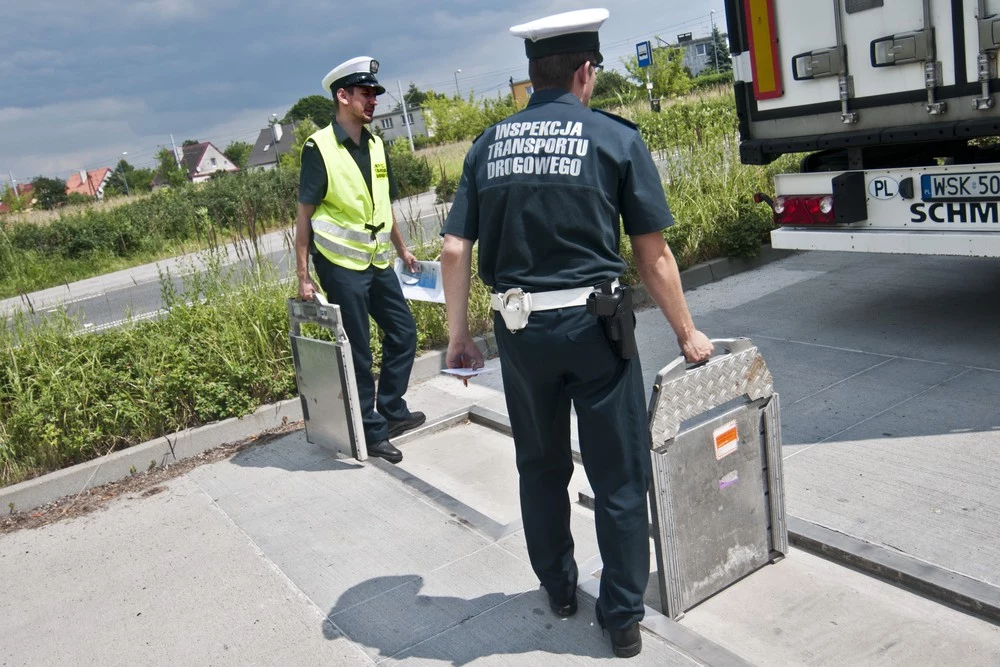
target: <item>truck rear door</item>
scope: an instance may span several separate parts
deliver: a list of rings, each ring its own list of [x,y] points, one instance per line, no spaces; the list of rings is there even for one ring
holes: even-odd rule
[[[982,121],[998,117],[990,90],[998,90],[996,49],[1000,44],[1000,0],[727,0],[727,14],[743,143],[750,142],[742,154],[747,163],[765,163],[782,153],[999,134],[996,128]]]

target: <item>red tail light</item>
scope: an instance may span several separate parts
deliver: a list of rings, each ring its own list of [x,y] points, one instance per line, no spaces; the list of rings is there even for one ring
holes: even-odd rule
[[[832,195],[790,195],[776,197],[773,204],[774,218],[776,224],[789,226],[816,225],[835,224],[834,200]]]

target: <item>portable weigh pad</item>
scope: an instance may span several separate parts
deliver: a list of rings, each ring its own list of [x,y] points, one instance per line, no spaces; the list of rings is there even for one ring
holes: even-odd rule
[[[774,393],[772,377],[760,353],[749,339],[714,340],[713,344],[727,352],[690,369],[682,356],[664,367],[657,376],[649,406],[653,482],[650,493],[662,612],[670,618],[679,618],[688,609],[788,551],[783,490],[778,393]]]

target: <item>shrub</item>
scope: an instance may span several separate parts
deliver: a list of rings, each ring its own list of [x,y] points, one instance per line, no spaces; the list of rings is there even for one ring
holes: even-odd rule
[[[699,75],[692,80],[692,86],[695,90],[720,86],[731,85],[734,80],[733,73],[731,70],[717,73],[713,72]]]
[[[72,192],[67,195],[66,204],[69,205],[85,205],[92,202],[93,198],[84,194],[76,192]]]
[[[243,237],[254,238],[275,225],[288,225],[294,217],[297,174],[282,169],[266,171],[255,170],[226,175],[200,185],[166,189],[110,209],[87,208],[76,213],[64,213],[48,225],[22,223],[9,225],[0,244],[0,253],[4,253],[4,268],[0,270],[0,297],[47,287],[72,279],[99,274],[117,258],[127,258],[158,253],[196,239],[203,244]],[[68,260],[93,260],[88,275],[67,274]],[[17,276],[32,276],[31,280],[16,280]],[[81,272],[86,267],[76,266],[74,271]]]
[[[393,174],[399,190],[399,197],[406,197],[427,191],[431,187],[433,175],[431,167],[426,157],[418,157],[411,152],[407,142],[395,141],[390,150],[390,158]]]
[[[449,177],[447,170],[442,164],[440,167],[438,183],[435,188],[436,198],[436,203],[448,203],[452,202],[457,191],[459,179],[454,177]]]
[[[278,279],[277,270],[266,263],[256,271],[246,271],[238,280],[231,269],[223,269],[218,255],[209,255],[207,274],[194,274],[184,279],[184,294],[173,291],[170,276],[164,276],[164,300],[171,310],[160,320],[137,322],[101,334],[77,332],[78,323],[60,312],[31,323],[24,315],[0,324],[0,354],[10,362],[0,365],[0,487],[190,427],[250,413],[261,405],[293,397],[296,390],[289,343],[286,300],[294,289]],[[448,340],[444,305],[416,302],[411,304],[418,331],[418,352]],[[486,331],[493,320],[486,288],[474,278],[469,313],[471,330],[477,335]],[[372,324],[372,352],[377,366],[381,357],[378,329]],[[415,249],[421,259],[433,258],[436,248]]]

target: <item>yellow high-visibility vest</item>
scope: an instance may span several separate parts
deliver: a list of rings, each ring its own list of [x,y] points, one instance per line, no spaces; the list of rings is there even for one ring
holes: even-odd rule
[[[393,221],[387,165],[383,143],[379,137],[372,135],[370,147],[372,189],[370,193],[357,164],[348,151],[337,139],[332,124],[310,135],[322,154],[328,177],[326,196],[314,212],[311,223],[316,247],[321,254],[336,265],[353,270],[364,270],[370,265],[383,269],[388,267],[391,254],[391,232]]]

